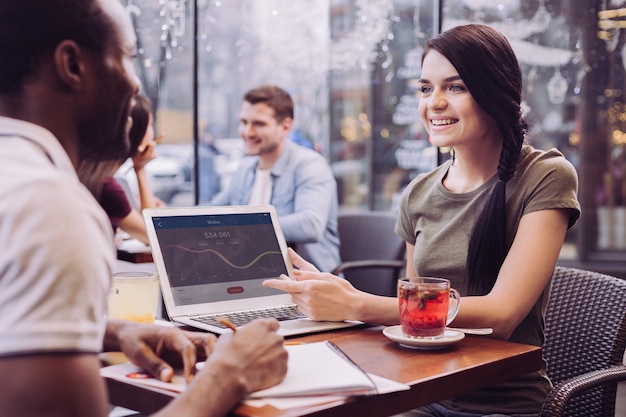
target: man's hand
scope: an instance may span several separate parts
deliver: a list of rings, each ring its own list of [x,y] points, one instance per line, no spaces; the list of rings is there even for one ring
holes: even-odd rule
[[[281,381],[286,374],[288,354],[284,347],[284,338],[277,334],[278,326],[278,321],[274,319],[259,319],[239,328],[234,332],[221,335],[218,340],[202,371],[198,374],[194,382],[201,383],[206,379],[215,381],[219,380],[225,386],[242,396],[254,391],[272,386]]]
[[[278,321],[274,319],[260,319],[236,329],[233,333],[227,333],[220,336],[205,364],[183,393],[153,417],[180,416],[225,416],[250,392],[269,387],[282,381],[286,375],[288,354],[284,347],[284,337],[277,335]]]
[[[107,326],[107,331],[105,348],[109,350],[121,350],[131,362],[145,369],[156,377],[164,381],[170,381],[174,373],[173,367],[183,366],[185,379],[190,382],[194,375],[196,362],[206,359],[212,352],[217,339],[214,335],[207,333],[183,331],[175,327],[167,327],[134,323],[117,320],[110,320]]]

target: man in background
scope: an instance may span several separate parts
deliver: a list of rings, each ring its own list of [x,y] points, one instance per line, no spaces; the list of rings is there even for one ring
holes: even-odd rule
[[[245,94],[240,114],[239,133],[244,143],[244,149],[247,157],[243,158],[228,187],[211,200],[210,205],[244,205],[271,204],[276,208],[280,224],[288,244],[296,246],[298,253],[322,271],[330,271],[340,264],[339,241],[337,229],[338,202],[336,182],[327,160],[318,153],[293,143],[288,137],[294,119],[294,107],[292,99],[288,93],[279,87],[269,85],[252,89]]]
[[[258,321],[218,340],[209,334],[184,332],[176,328],[105,320],[105,305],[115,258],[111,226],[104,212],[76,175],[76,168],[84,160],[101,161],[115,160],[128,154],[131,105],[140,87],[133,69],[135,46],[126,13],[119,0],[4,0],[0,1],[0,219],[0,375],[0,409],[5,416],[105,417],[108,413],[107,394],[99,370],[98,353],[104,350],[122,350],[130,360],[164,381],[172,379],[174,363],[183,366],[189,389],[161,411],[159,416],[223,416],[249,392],[278,383],[286,373],[287,355],[275,320]],[[207,359],[205,367],[193,377],[196,360]]]

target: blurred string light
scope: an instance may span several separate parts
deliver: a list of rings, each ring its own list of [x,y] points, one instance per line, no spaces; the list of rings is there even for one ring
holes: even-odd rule
[[[598,38],[604,40],[606,44],[606,48],[608,52],[614,52],[619,42],[622,29],[626,28],[626,0],[611,0],[608,5],[604,1],[601,9],[598,13],[598,30],[597,34]],[[626,70],[626,43],[621,50],[621,57],[623,66]]]
[[[393,39],[393,35],[391,31],[391,25],[394,15],[393,0],[357,0],[355,4],[356,8],[354,28],[330,44],[329,70],[344,71],[356,68],[368,70],[378,57],[377,46],[383,41],[382,49],[385,54],[383,65],[387,67],[391,65],[391,54],[385,46],[387,42]]]
[[[244,25],[242,31],[250,38],[240,39],[237,44],[237,55],[242,56],[253,46],[272,54],[276,52],[285,66],[297,69],[314,70],[319,73],[325,73],[330,70],[342,72],[356,69],[369,70],[378,57],[379,44],[383,55],[382,66],[389,68],[392,62],[391,53],[388,43],[393,40],[391,25],[394,20],[394,0],[354,0],[354,23],[351,29],[338,35],[336,39],[330,39],[326,29],[319,25],[320,17],[328,14],[328,3],[313,1],[284,1],[264,2],[255,0],[242,3],[241,15],[250,19],[242,19]],[[207,11],[203,15],[205,32],[199,36],[207,44],[202,48],[209,53],[215,50],[210,28],[217,20],[214,7],[221,6],[221,1],[197,0],[201,10]],[[306,34],[308,30],[308,38],[302,39],[298,34]],[[269,11],[263,14],[259,11],[269,7]],[[302,46],[308,42],[307,48]],[[320,10],[325,7],[325,11]]]
[[[164,57],[168,60],[172,58],[172,49],[179,47],[179,39],[185,36],[187,21],[186,15],[187,11],[188,0],[159,0],[159,16],[161,20],[160,25],[161,32],[160,39],[161,46],[165,52]],[[137,37],[138,29],[135,25],[136,19],[142,15],[142,9],[132,0],[127,0],[126,9],[130,22],[134,41],[137,42]],[[140,50],[139,53],[142,54],[144,50]]]
[[[414,125],[420,123],[420,118],[418,108],[419,97],[416,95],[419,83],[418,79],[421,73],[421,61],[424,50],[423,45],[427,37],[422,30],[420,21],[421,13],[421,0],[415,0],[413,4],[413,48],[406,52],[403,58],[403,61],[396,71],[397,78],[401,80],[406,80],[406,93],[401,96],[399,100],[394,96],[394,102],[389,104],[395,105],[395,109],[392,116],[393,123],[396,125]],[[390,77],[386,77],[387,82]]]
[[[169,60],[172,58],[172,48],[178,48],[178,40],[185,35],[186,27],[186,16],[187,0],[159,0],[160,10],[160,16],[163,21],[161,28],[161,38],[160,36],[161,45],[165,50],[165,58]]]
[[[551,15],[545,6],[545,0],[539,0],[535,13],[529,19],[518,19],[514,21],[505,18],[499,21],[489,22],[488,24],[506,35],[520,63],[531,67],[526,74],[526,85],[527,93],[533,93],[535,81],[537,77],[538,68],[554,68],[554,72],[546,86],[548,93],[548,100],[553,104],[561,104],[565,102],[568,91],[572,85],[574,94],[579,94],[583,78],[590,71],[590,67],[584,60],[580,43],[576,41],[574,51],[566,47],[560,47],[538,44],[536,36],[545,33],[549,30],[558,31],[558,23],[553,20]],[[488,0],[462,0],[464,5],[473,10],[475,16],[479,11],[484,14],[487,9],[491,9],[513,13],[521,6],[518,0],[501,0],[496,2]],[[468,19],[445,19],[444,24],[444,30],[454,26],[470,23]],[[570,64],[574,64],[578,69],[571,82],[564,76],[562,70]],[[569,32],[560,37],[569,41]]]

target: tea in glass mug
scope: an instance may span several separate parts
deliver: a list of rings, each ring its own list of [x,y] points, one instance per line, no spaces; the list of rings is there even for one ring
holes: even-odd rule
[[[456,289],[450,288],[450,281],[442,278],[419,277],[415,278],[401,278],[398,282],[398,297],[401,327],[404,336],[414,338],[428,338],[439,337],[443,335],[446,327],[455,317],[458,311],[460,295]]]

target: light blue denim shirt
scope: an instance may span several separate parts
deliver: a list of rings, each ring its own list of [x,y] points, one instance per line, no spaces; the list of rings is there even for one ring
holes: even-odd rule
[[[340,263],[339,242],[337,227],[338,202],[336,181],[328,163],[324,157],[316,152],[288,141],[283,151],[271,169],[272,185],[272,195],[270,203],[276,208],[282,230],[288,243],[295,244],[295,248],[300,255],[313,264],[322,272],[329,272]],[[223,190],[211,200],[210,205],[248,205],[259,159],[256,155],[243,158],[231,181],[230,186]]]

